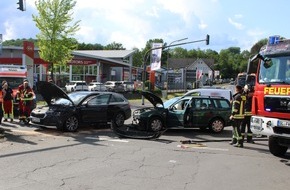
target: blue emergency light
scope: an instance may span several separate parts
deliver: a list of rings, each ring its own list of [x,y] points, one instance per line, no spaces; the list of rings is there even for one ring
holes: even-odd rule
[[[280,40],[280,36],[276,35],[274,36],[270,36],[268,42],[269,46],[270,45],[278,44]]]

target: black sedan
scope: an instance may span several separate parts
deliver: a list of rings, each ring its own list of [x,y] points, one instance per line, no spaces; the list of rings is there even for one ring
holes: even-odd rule
[[[57,86],[52,83],[41,81],[37,83],[37,89],[48,105],[38,107],[32,110],[30,118],[31,122],[34,124],[46,126],[56,126],[58,129],[72,132],[77,130],[81,124],[92,124],[105,123],[112,121],[118,126],[123,126],[125,120],[131,117],[131,109],[128,100],[123,95],[112,92],[98,92],[84,91],[74,92],[67,94]]]

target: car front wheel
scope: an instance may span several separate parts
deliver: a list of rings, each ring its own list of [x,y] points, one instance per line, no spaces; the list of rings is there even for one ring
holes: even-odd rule
[[[77,130],[79,126],[79,124],[78,120],[76,116],[71,116],[67,118],[64,124],[64,128],[66,131],[73,132]]]
[[[271,137],[270,135],[269,139],[268,144],[270,152],[274,155],[279,157],[280,156],[286,155],[285,154],[287,151],[288,147],[284,146],[282,146],[278,143],[278,139],[275,137]]]
[[[154,131],[154,132],[161,131],[163,127],[163,123],[161,119],[157,117],[152,117],[154,118],[151,118],[148,124],[149,128],[149,130]]]
[[[123,126],[125,121],[125,117],[123,113],[120,112],[118,113],[114,116],[114,118],[113,122],[115,123],[116,127],[122,127]]]
[[[223,131],[224,127],[224,122],[220,119],[218,118],[213,119],[210,123],[209,128],[211,132],[215,133],[219,133]]]

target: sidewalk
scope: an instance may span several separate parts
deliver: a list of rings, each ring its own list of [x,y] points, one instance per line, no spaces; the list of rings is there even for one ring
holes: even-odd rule
[[[144,99],[144,106],[142,103],[142,98],[140,99],[128,100],[131,106],[131,107],[138,108],[149,107],[153,107],[153,105],[146,99]]]

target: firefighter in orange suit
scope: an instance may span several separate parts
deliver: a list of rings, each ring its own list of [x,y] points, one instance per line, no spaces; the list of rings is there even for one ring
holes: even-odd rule
[[[12,123],[14,118],[13,105],[13,91],[9,86],[7,82],[8,81],[3,81],[2,84],[2,97],[3,95],[2,107],[4,115],[4,120],[5,122],[9,121],[6,119],[10,118]]]
[[[235,89],[236,89],[236,93],[234,96],[232,106],[232,113],[229,119],[233,121],[233,138],[231,143],[229,144],[232,144],[237,147],[243,147],[243,139],[241,133],[241,124],[244,118],[244,104],[246,100],[246,97],[242,94],[243,90],[242,86],[238,85],[237,85]]]
[[[29,83],[27,79],[24,79],[22,84],[18,86],[17,99],[18,101],[19,99],[19,120],[25,123],[29,123],[29,117],[31,112],[31,108],[33,101],[33,97],[34,93],[32,89],[29,85]]]

